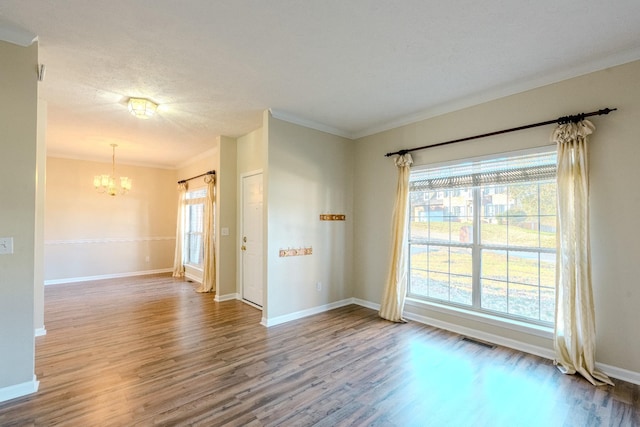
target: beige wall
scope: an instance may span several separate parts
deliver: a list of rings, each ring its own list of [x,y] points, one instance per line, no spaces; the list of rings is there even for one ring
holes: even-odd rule
[[[355,232],[355,297],[379,304],[388,267],[391,216],[395,191],[396,173],[392,158],[383,157],[385,153],[399,149],[414,147],[554,118],[564,115],[595,110],[606,107],[616,107],[620,110],[607,116],[592,118],[597,129],[590,142],[591,220],[593,284],[597,319],[597,358],[599,362],[638,373],[640,369],[640,339],[636,339],[635,325],[640,324],[640,288],[637,283],[640,271],[637,255],[640,251],[640,229],[635,221],[640,208],[640,198],[636,197],[635,183],[640,181],[640,145],[637,140],[640,132],[640,62],[634,62],[490,102],[360,139],[356,151],[355,207],[357,218]],[[552,127],[542,127],[520,132],[416,152],[414,158],[416,165],[433,163],[526,148],[548,144]],[[428,308],[409,305],[407,311],[441,321],[551,349],[551,340],[449,315]]]
[[[248,134],[238,138],[237,143],[237,170],[238,174],[242,174],[259,170],[264,170],[265,166],[264,151],[264,147],[263,128],[260,128]]]
[[[266,254],[267,270],[266,314],[267,320],[346,299],[352,296],[352,247],[354,216],[353,211],[353,177],[354,143],[347,139],[286,122],[267,116],[268,144],[268,173],[264,178],[268,193],[265,206],[268,213],[268,241]],[[313,247],[313,255],[290,257],[279,257],[279,249]],[[324,213],[345,214],[347,221],[319,221],[319,215]],[[322,282],[322,291],[316,291],[316,282]]]
[[[45,218],[45,280],[51,281],[154,271],[169,269],[173,264],[177,203],[176,192],[176,172],[171,170],[123,165],[116,163],[116,175],[131,177],[133,188],[128,194],[113,196],[97,193],[93,186],[93,175],[110,172],[111,164],[49,157],[47,161],[47,184]]]
[[[38,124],[37,147],[36,192],[36,211],[35,234],[34,281],[34,327],[38,335],[43,335],[46,331],[44,321],[44,235],[46,180],[46,143],[47,103],[42,100],[38,100]]]
[[[237,287],[236,267],[238,235],[236,223],[237,171],[237,161],[236,138],[221,136],[218,141],[220,151],[219,162],[216,168],[218,173],[217,182],[216,227],[216,252],[217,275],[216,279],[217,297],[234,296],[238,292]],[[222,236],[222,228],[228,229],[230,234]]]
[[[2,149],[0,160],[0,237],[13,237],[14,254],[0,255],[0,401],[18,395],[35,391],[34,372],[34,278],[36,190],[37,122],[37,81],[38,43],[26,48],[0,41],[0,145]]]

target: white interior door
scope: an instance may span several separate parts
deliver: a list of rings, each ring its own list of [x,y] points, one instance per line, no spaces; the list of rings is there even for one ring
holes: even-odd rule
[[[242,227],[241,240],[242,274],[242,298],[259,306],[263,306],[263,180],[262,172],[242,177]]]

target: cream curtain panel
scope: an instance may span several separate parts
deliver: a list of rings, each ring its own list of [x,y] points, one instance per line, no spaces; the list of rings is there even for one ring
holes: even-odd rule
[[[392,220],[392,241],[390,266],[380,310],[379,317],[395,322],[404,322],[402,315],[405,301],[407,285],[407,264],[406,260],[407,254],[407,214],[410,168],[413,161],[410,154],[405,154],[397,157],[395,161],[398,171],[397,193]]]
[[[184,229],[184,214],[186,199],[186,192],[188,188],[188,183],[178,183],[178,210],[177,215],[176,238],[173,273],[173,277],[183,277],[185,272],[183,263]]]
[[[595,368],[595,314],[591,282],[589,224],[589,197],[587,151],[587,138],[596,128],[587,119],[577,123],[560,124],[551,137],[558,147],[557,160],[558,234],[557,239],[556,292],[556,315],[554,343],[556,364],[563,373],[570,374],[579,373],[594,385],[613,384],[609,378]]]
[[[208,175],[203,179],[207,185],[206,198],[203,215],[204,226],[203,229],[203,273],[202,284],[197,290],[197,292],[208,292],[215,291],[215,278],[216,274],[215,257],[214,215],[215,191],[215,175]]]

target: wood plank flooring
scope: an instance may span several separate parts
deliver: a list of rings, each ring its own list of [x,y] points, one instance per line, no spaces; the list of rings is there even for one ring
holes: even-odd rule
[[[261,312],[239,301],[214,302],[212,295],[195,293],[195,284],[160,275],[50,286],[45,289],[47,335],[36,339],[36,372],[41,388],[36,394],[0,404],[0,426],[129,426],[133,425],[270,426],[640,426],[640,387],[618,380],[615,387],[595,388],[578,376],[563,376],[549,361],[502,347],[492,349],[462,340],[460,336],[417,323],[395,324],[379,319],[375,311],[353,305],[267,329],[259,325]]]

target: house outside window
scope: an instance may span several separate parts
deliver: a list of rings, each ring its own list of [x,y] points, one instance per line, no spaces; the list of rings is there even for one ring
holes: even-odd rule
[[[447,166],[413,170],[410,177],[409,266],[408,297],[488,314],[532,324],[552,326],[555,314],[556,191],[555,172],[556,155],[555,151],[511,154],[507,157],[466,161]],[[453,203],[461,209],[444,209]],[[462,206],[467,207],[463,215]]]
[[[206,200],[206,188],[201,188],[186,192],[184,240],[184,264],[201,268],[203,263],[203,241],[204,219],[204,204]]]

